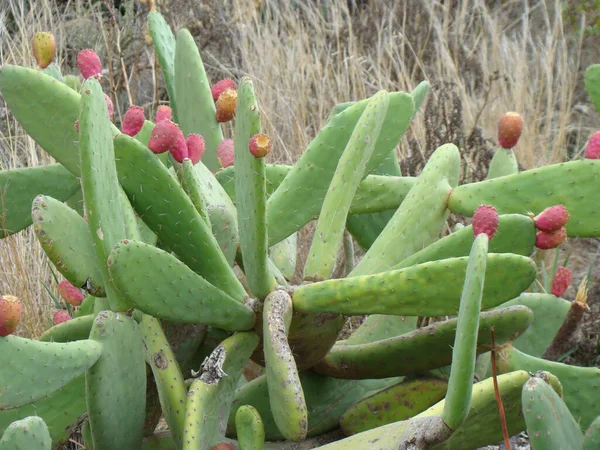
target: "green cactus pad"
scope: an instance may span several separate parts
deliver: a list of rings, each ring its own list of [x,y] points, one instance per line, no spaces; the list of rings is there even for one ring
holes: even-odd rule
[[[134,136],[136,140],[137,140],[144,145],[147,146],[149,142],[151,135],[152,130],[154,129],[155,125],[154,123],[148,120],[145,120],[141,130]]]
[[[460,257],[425,263],[399,270],[351,278],[330,280],[301,286],[297,288],[293,295],[294,307],[299,310],[317,313],[332,312],[351,315],[375,314],[429,316],[452,315],[457,313],[468,261],[468,257]],[[489,309],[517,296],[535,280],[536,272],[535,266],[529,258],[523,256],[510,254],[489,254],[483,298],[483,309]]]
[[[269,199],[267,205],[267,222],[269,226],[269,246],[273,245],[290,235],[312,219],[319,211],[341,155],[357,123],[369,100],[367,99],[356,103],[331,119],[312,141],[290,173]],[[370,173],[377,168],[399,141],[408,127],[413,115],[414,105],[412,97],[406,93],[389,93],[389,106],[387,116],[371,159],[367,167],[366,173]],[[294,209],[288,206],[294,204]]]
[[[127,238],[124,222],[124,215],[121,207],[120,190],[116,169],[111,124],[108,118],[107,107],[100,84],[96,79],[90,78],[83,84],[82,93],[80,124],[80,133],[81,181],[86,212],[88,220],[88,225],[105,285],[108,279],[108,273],[105,262],[114,245],[122,239]],[[112,309],[119,311],[129,309],[132,304],[107,291],[107,297]]]
[[[23,67],[9,65],[5,65],[0,68],[0,92],[11,112],[28,134],[32,138],[47,152],[75,176],[79,176],[79,136],[75,128],[75,123],[79,116],[80,95],[61,82],[39,71]]]
[[[532,377],[524,384],[522,392],[522,408],[527,426],[527,430],[532,450],[573,449],[582,449],[583,434],[578,424],[573,418],[564,402],[556,393],[552,387],[541,378]]]
[[[267,196],[271,195],[283,181],[292,169],[293,166],[274,164],[265,164],[265,183]],[[235,172],[235,166],[229,166],[218,171],[214,176],[232,201],[232,202],[236,203]]]
[[[489,244],[489,253],[510,253],[528,256],[533,253],[536,235],[536,231],[532,218],[519,214],[508,214],[499,216],[499,224],[496,232]],[[468,256],[474,239],[472,226],[467,226],[438,240],[394,266],[392,270],[408,267],[430,261],[439,260],[453,257]]]
[[[394,378],[379,380],[342,380],[319,375],[309,370],[299,374],[306,401],[308,417],[307,438],[319,436],[338,427],[340,417],[353,404],[364,397],[400,382],[403,378]],[[239,388],[236,392],[229,418],[227,437],[236,437],[235,422],[235,416],[238,409],[244,405],[251,405],[257,410],[261,417],[265,428],[266,439],[275,441],[285,439],[277,427],[270,404],[267,378],[265,374]]]
[[[414,331],[417,325],[417,316],[411,316],[406,317],[400,316],[373,314],[368,317],[350,337],[344,341],[340,341],[340,345],[343,343],[349,345],[362,344],[366,344],[402,335]]]
[[[532,310],[534,315],[532,324],[523,334],[513,341],[513,346],[522,352],[535,357],[541,357],[563,323],[572,303],[550,294],[528,293],[523,293],[518,297],[503,304],[499,308],[521,305],[525,306]]]
[[[37,416],[31,416],[12,423],[5,431],[0,440],[0,450],[50,450],[52,445],[51,437],[49,433],[48,428],[43,419]]]
[[[75,318],[93,314],[94,310],[95,302],[95,297],[87,295],[84,299],[78,309],[74,312],[73,317]]]
[[[329,353],[313,369],[321,374],[338,378],[351,379],[382,378],[423,373],[427,371],[450,364],[453,356],[453,345],[456,338],[457,323],[458,319],[454,318],[443,322],[438,322],[403,335],[365,344],[349,345],[342,342],[335,345]],[[496,343],[504,343],[521,334],[532,322],[534,316],[528,308],[521,306],[514,306],[506,309],[489,311],[481,313],[477,339],[476,354],[484,353],[491,350],[491,338],[490,329],[495,327]]]
[[[584,438],[582,445],[582,450],[592,450],[600,448],[600,416],[598,416],[592,423],[586,432]]]
[[[264,428],[261,417],[256,409],[250,405],[244,405],[237,410],[235,418],[236,429],[238,441],[241,450],[263,450],[264,446],[265,434]]]
[[[250,138],[262,132],[259,110],[255,97],[253,84],[250,78],[244,77],[239,84],[236,115],[234,147],[235,151],[235,174],[236,192],[241,193],[237,197],[237,209],[241,248],[244,270],[250,290],[257,298],[262,299],[275,288],[276,283],[267,263],[268,255],[268,244],[266,214],[265,158],[256,158],[250,153],[249,146]]]
[[[514,174],[518,173],[518,164],[516,158],[512,149],[497,148],[495,152],[490,164],[486,180]]]
[[[453,190],[448,202],[448,207],[455,213],[471,216],[480,204],[494,205],[500,215],[512,213],[525,214],[530,212],[537,215],[547,207],[562,204],[567,208],[570,218],[565,227],[569,237],[593,237],[600,236],[600,210],[596,208],[597,204],[595,197],[600,176],[600,161],[586,159],[536,168],[516,174],[480,182],[462,185]]]
[[[466,420],[452,435],[448,440],[432,448],[436,450],[453,450],[458,449],[470,450],[501,441],[503,436],[500,424],[500,419],[492,377],[473,385],[471,407]],[[531,374],[521,370],[497,376],[498,387],[503,402],[509,436],[512,436],[524,430],[526,425],[521,406],[521,394],[523,385],[530,379]],[[419,417],[439,416],[445,405],[445,399],[419,415]],[[557,378],[545,372],[543,375],[549,382],[556,392],[560,392],[560,384]]]
[[[102,311],[96,317],[89,337],[102,345],[102,356],[86,374],[86,395],[90,425],[93,436],[95,450],[113,449],[120,448],[135,449],[141,446],[144,422],[146,391],[146,371],[144,355],[144,344],[136,321],[124,314],[110,311]]]
[[[0,239],[18,232],[28,227],[32,222],[30,205],[36,196],[41,193],[58,198],[61,202],[67,200],[79,190],[79,181],[60,164],[53,164],[43,166],[0,171],[0,197],[3,201],[0,205]]]
[[[73,90],[78,93],[81,91],[81,82],[78,76],[69,74],[64,76],[64,80],[63,82]]]
[[[585,72],[584,78],[585,88],[597,111],[600,112],[600,64],[593,64],[588,67]]]
[[[173,120],[177,122],[177,113],[175,89],[175,64],[176,40],[174,35],[169,26],[162,15],[155,10],[151,10],[148,16],[148,27],[152,40],[162,71],[170,103],[173,113]]]
[[[35,233],[45,253],[62,275],[75,286],[82,288],[92,295],[102,297],[106,296],[101,270],[94,247],[94,243],[87,223],[78,213],[60,201],[51,197],[39,196],[34,201],[30,214],[33,219]]]
[[[48,329],[40,336],[39,341],[44,342],[54,342],[63,343],[84,340],[89,338],[89,334],[94,320],[94,316],[90,314],[63,322]]]
[[[387,91],[380,91],[369,100],[358,121],[341,156],[324,199],[313,239],[304,268],[304,279],[321,280],[330,278],[336,264],[338,254],[342,244],[343,235],[350,205],[360,182],[366,175],[367,165],[372,156],[386,117],[389,103],[389,97]]]
[[[59,343],[41,342],[14,336],[8,336],[0,339],[0,352],[5,362],[0,373],[0,410],[15,408],[35,402],[44,398],[61,388],[91,367],[100,357],[103,347],[93,340],[86,340],[68,343]]]
[[[152,370],[158,393],[162,411],[171,432],[176,442],[181,446],[185,417],[186,389],[180,367],[176,361],[174,353],[166,338],[160,323],[157,319],[144,314],[139,324],[146,354],[146,361]]]
[[[286,439],[293,441],[300,441],[306,438],[308,424],[306,403],[293,354],[287,339],[292,318],[292,299],[286,292],[279,290],[271,293],[265,298],[263,316],[263,333],[264,339],[263,346],[266,364],[270,403],[277,426]]]
[[[224,440],[224,436],[233,397],[244,367],[259,341],[258,336],[252,332],[242,332],[234,335],[222,342],[208,358],[200,369],[198,376],[193,382],[187,394],[186,415],[184,430],[183,449],[188,450],[196,449],[203,450],[210,450],[213,445]]]
[[[201,185],[197,177],[194,165],[190,159],[184,159],[183,163],[178,168],[177,175],[181,185],[186,193],[190,198],[196,209],[202,218],[208,224],[210,224],[210,220],[208,216],[206,200],[202,191]]]
[[[600,386],[600,369],[593,367],[579,367],[543,360],[523,353],[515,348],[509,346],[497,355],[497,365],[499,373],[504,373],[515,370],[524,370],[534,373],[538,371],[547,371],[558,377],[563,387],[563,398],[572,415],[582,428],[586,429],[597,416],[600,409],[598,401]]]
[[[195,273],[183,263],[170,254],[158,248],[137,241],[124,241],[116,245],[109,257],[108,264],[113,283],[122,296],[132,302],[134,306],[144,312],[166,320],[213,325],[228,330],[235,331],[251,329],[254,324],[255,316],[252,310],[229,296]]]
[[[356,403],[344,413],[340,419],[340,426],[346,435],[351,435],[387,424],[411,418],[444,398],[447,388],[447,381],[436,379],[421,378],[403,382],[380,391]]]
[[[269,257],[287,280],[291,280],[295,273],[297,261],[297,233],[293,233],[293,234],[273,246],[269,250]]]
[[[349,275],[351,277],[376,273],[388,270],[406,258],[430,244],[439,237],[448,215],[447,204],[447,199],[452,189],[458,182],[460,166],[460,156],[457,147],[452,144],[447,144],[438,148],[433,154],[407,196],[385,228],[367,252],[361,261]]]
[[[177,34],[176,40],[174,80],[178,122],[185,136],[194,133],[201,135],[205,141],[206,150],[201,160],[211,170],[216,171],[221,166],[217,158],[216,152],[218,145],[223,139],[223,135],[220,124],[216,119],[216,112],[215,103],[212,96],[211,89],[198,48],[190,32],[186,29],[181,29]]]
[[[85,394],[85,375],[83,374],[67,384],[65,386],[39,401],[15,409],[7,410],[0,410],[0,436],[6,429],[10,423],[31,416],[39,416],[44,420],[48,427],[54,448],[58,447],[69,439],[74,430],[78,418],[86,412],[87,408]]]
[[[190,268],[237,300],[242,301],[247,295],[222,252],[210,228],[198,213],[189,197],[185,193],[177,181],[153,153],[134,139],[124,135],[119,135],[114,139],[117,167],[121,183],[135,209],[147,225],[156,233],[164,248],[173,252]],[[168,194],[169,202],[157,202],[156,198],[162,198]]]

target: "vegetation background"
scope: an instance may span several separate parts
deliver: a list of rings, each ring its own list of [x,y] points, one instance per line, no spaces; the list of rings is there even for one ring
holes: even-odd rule
[[[0,63],[35,66],[30,43],[36,31],[52,31],[56,36],[58,47],[57,61],[65,74],[77,74],[76,54],[87,47],[97,51],[105,63],[105,87],[113,99],[117,126],[129,104],[143,106],[151,118],[158,105],[169,101],[146,27],[146,16],[152,6],[163,14],[175,31],[185,26],[194,35],[212,81],[249,75],[254,79],[266,131],[276,143],[269,162],[294,162],[324,123],[334,104],[368,97],[380,89],[409,91],[424,79],[433,85],[428,100],[397,150],[404,175],[416,175],[434,149],[442,143],[453,142],[462,150],[466,180],[483,179],[495,147],[496,121],[505,111],[518,111],[525,119],[525,129],[515,153],[523,169],[581,157],[586,140],[600,125],[600,115],[595,112],[583,88],[582,72],[590,63],[600,63],[600,1],[512,0],[154,0],[1,0],[0,5]],[[57,288],[47,260],[30,229],[0,242],[0,292],[19,296],[26,306],[19,334],[35,338],[50,325],[54,304],[49,293]],[[0,100],[0,169],[46,164],[53,161],[24,132]],[[582,325],[581,344],[568,362],[585,365],[598,364],[599,330],[592,324],[600,315],[600,289],[591,289],[590,298],[591,311]],[[566,297],[574,298],[577,285],[595,261],[598,245],[595,240],[584,240],[562,246],[576,277]],[[311,230],[308,226],[298,253],[302,262]]]

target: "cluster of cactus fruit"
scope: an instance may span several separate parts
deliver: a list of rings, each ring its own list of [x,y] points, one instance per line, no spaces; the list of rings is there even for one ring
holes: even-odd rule
[[[3,238],[32,225],[43,249],[64,279],[58,291],[74,312],[34,341],[13,335],[22,311],[18,298],[6,295],[0,301],[0,449],[46,450],[60,446],[79,425],[88,449],[283,449],[287,448],[364,449],[472,449],[527,429],[533,449],[600,449],[600,369],[570,366],[543,358],[575,304],[560,298],[572,280],[567,268],[556,270],[551,293],[531,292],[538,273],[532,253],[559,246],[565,238],[600,236],[600,216],[595,195],[600,187],[599,139],[591,140],[585,159],[519,172],[513,151],[524,124],[519,114],[509,113],[499,121],[499,147],[484,181],[458,186],[461,159],[458,147],[447,143],[436,150],[419,176],[402,178],[395,150],[428,92],[428,83],[420,83],[411,93],[381,91],[364,100],[338,105],[294,166],[265,164],[273,142],[263,132],[252,79],[225,80],[210,87],[195,41],[185,28],[174,35],[160,14],[152,10],[148,24],[169,95],[170,107],[159,106],[153,124],[139,107],[130,106],[119,129],[112,123],[112,105],[102,91],[102,66],[94,51],[82,51],[77,59],[84,81],[62,74],[53,59],[53,35],[41,32],[32,44],[40,70],[8,65],[0,68],[0,91],[10,110],[29,135],[58,162],[49,166],[1,171]],[[318,221],[301,278],[296,275],[297,231],[312,220]],[[589,67],[585,86],[600,111],[600,66]],[[444,233],[449,212],[473,218],[472,224]],[[337,340],[348,316],[368,316],[348,338]],[[225,138],[220,123],[235,119],[233,139]],[[364,249],[364,257],[355,264],[354,240]],[[336,277],[339,254],[343,255],[343,277]],[[162,417],[169,431],[155,431]]]

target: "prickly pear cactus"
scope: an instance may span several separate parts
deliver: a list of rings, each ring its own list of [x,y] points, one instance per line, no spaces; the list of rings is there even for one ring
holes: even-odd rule
[[[4,238],[32,225],[46,255],[66,280],[89,296],[75,300],[73,318],[48,329],[38,341],[8,335],[0,338],[0,349],[5,363],[0,369],[0,447],[25,442],[32,450],[57,448],[75,425],[82,422],[86,445],[97,450],[265,448],[303,448],[358,449],[475,448],[503,438],[494,385],[499,385],[509,432],[542,433],[551,426],[571,448],[592,448],[598,441],[600,371],[540,360],[570,311],[569,303],[552,295],[528,292],[538,276],[532,253],[560,244],[564,238],[600,236],[595,195],[600,188],[600,161],[588,159],[519,172],[512,150],[524,125],[516,112],[499,129],[502,144],[486,181],[459,186],[460,149],[451,143],[440,146],[417,178],[401,177],[395,150],[428,93],[426,81],[409,93],[380,91],[371,97],[337,106],[293,167],[265,163],[275,140],[263,134],[257,89],[250,78],[210,85],[193,38],[186,29],[174,34],[158,12],[152,11],[147,22],[170,95],[171,108],[163,106],[152,122],[133,104],[121,131],[112,122],[112,104],[104,94],[101,63],[91,49],[78,57],[84,80],[62,76],[56,64],[51,71],[12,66],[0,67],[0,94],[25,131],[57,162],[48,166],[0,172]],[[305,267],[296,268],[297,231],[313,219],[317,221]],[[473,224],[443,235],[450,212],[473,216]],[[358,330],[345,340],[337,340],[347,317],[368,315]],[[539,420],[536,411],[548,411],[548,404],[569,419],[558,430],[550,420]],[[536,215],[560,203],[568,221],[540,221]],[[596,69],[585,77],[593,98],[597,100]],[[14,311],[0,307],[0,322],[15,321]],[[343,254],[345,276],[336,278],[338,255]],[[364,258],[354,261],[354,241],[364,248]],[[155,432],[160,416],[165,418],[169,431]],[[234,120],[230,137],[220,123]],[[497,362],[499,377],[487,368]],[[83,208],[73,207],[82,198]]]

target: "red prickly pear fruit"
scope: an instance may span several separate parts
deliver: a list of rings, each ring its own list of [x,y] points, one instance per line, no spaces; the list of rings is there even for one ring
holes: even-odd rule
[[[522,117],[517,112],[507,112],[498,120],[498,141],[500,146],[506,149],[512,148],[517,144],[522,132],[524,123]]]
[[[177,124],[169,120],[164,120],[156,124],[156,125],[153,129],[149,140],[148,147],[153,153],[158,154],[166,152],[175,145],[180,134],[182,134]]]
[[[497,211],[493,206],[485,205],[481,205],[476,210],[472,219],[472,228],[475,237],[482,233],[486,234],[491,241],[498,227],[499,221],[499,217]]]
[[[79,52],[77,58],[77,64],[82,76],[86,79],[93,77],[100,81],[102,75],[102,65],[100,60],[97,54],[94,50],[86,49]]]
[[[186,141],[183,134],[179,129],[179,134],[177,138],[176,142],[169,150],[173,158],[176,162],[182,163],[185,158],[188,158],[188,151]]]
[[[263,134],[257,134],[250,139],[249,144],[249,149],[251,154],[256,158],[262,158],[266,156],[270,152],[272,147],[272,143],[270,139],[267,135]]]
[[[130,106],[126,112],[123,117],[122,128],[123,133],[132,137],[139,133],[143,126],[145,121],[145,116],[143,108],[136,106]]]
[[[111,122],[115,121],[114,120],[114,106],[112,101],[110,97],[106,94],[104,94],[105,99],[108,111],[108,115]]]
[[[37,32],[32,41],[32,51],[38,65],[41,69],[48,67],[54,59],[56,54],[56,42],[53,34],[48,32]]]
[[[547,208],[534,218],[534,222],[537,229],[541,231],[548,232],[556,231],[563,227],[568,221],[570,217],[567,209],[562,205],[556,205],[551,207]]]
[[[567,234],[564,227],[552,232],[547,232],[541,231],[537,232],[536,237],[536,241],[535,246],[541,249],[544,250],[555,248],[559,246],[565,239]]]
[[[58,288],[58,292],[63,299],[68,303],[73,306],[80,306],[85,297],[83,293],[76,287],[66,280],[59,282]]]
[[[235,112],[237,104],[237,91],[233,89],[226,89],[218,98],[216,105],[216,120],[221,123],[231,121],[235,115]]]
[[[597,131],[591,136],[586,145],[585,158],[590,159],[600,159],[600,131]]]
[[[190,134],[186,140],[187,151],[188,155],[187,157],[191,160],[193,164],[197,164],[201,159],[204,153],[205,149],[205,143],[204,139],[201,135],[195,134]]]
[[[236,450],[234,446],[232,444],[225,442],[221,442],[211,447],[211,450]]]
[[[572,279],[572,274],[571,270],[565,267],[561,267],[556,270],[552,283],[551,293],[556,296],[560,297],[564,294],[571,283]]]
[[[59,310],[54,313],[53,317],[53,321],[55,325],[71,320],[72,318],[66,310]]]
[[[226,90],[229,89],[237,90],[237,85],[233,80],[229,79],[223,79],[216,83],[211,89],[211,93],[214,101],[216,102],[221,94]]]
[[[0,336],[4,337],[13,333],[16,329],[21,319],[22,313],[22,305],[20,301],[16,296],[8,295],[4,295],[0,297]]]
[[[219,143],[217,150],[217,156],[222,167],[225,168],[234,165],[234,145],[233,140],[229,139],[225,139]]]
[[[167,120],[171,121],[172,119],[172,110],[169,106],[165,105],[159,105],[156,111],[155,118],[155,123],[157,124],[163,120]]]

